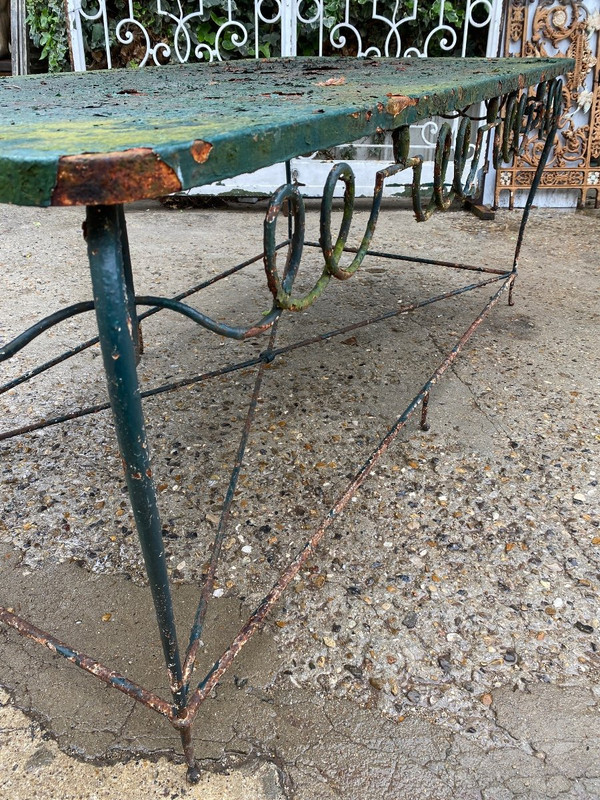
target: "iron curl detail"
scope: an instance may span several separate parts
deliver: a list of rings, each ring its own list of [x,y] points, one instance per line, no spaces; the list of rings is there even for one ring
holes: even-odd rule
[[[482,126],[478,129],[474,152],[469,173],[463,183],[463,175],[467,164],[471,138],[472,123],[470,118],[465,116],[461,118],[456,134],[454,146],[454,173],[450,188],[446,190],[446,177],[452,151],[452,128],[448,122],[442,123],[438,135],[434,160],[434,169],[432,191],[430,198],[425,205],[422,196],[422,174],[423,158],[419,156],[408,158],[409,132],[407,128],[394,132],[395,158],[404,169],[411,168],[413,172],[412,191],[413,208],[417,221],[422,222],[430,218],[435,210],[448,210],[456,198],[466,200],[475,193],[475,179],[480,159],[485,132],[488,126]]]
[[[378,221],[385,179],[406,168],[403,164],[394,164],[377,172],[370,216],[360,245],[351,263],[346,267],[340,267],[340,259],[345,249],[354,211],[355,177],[352,168],[346,163],[339,163],[331,169],[324,188],[320,216],[320,245],[325,261],[321,274],[313,286],[305,295],[298,297],[292,296],[292,287],[300,264],[304,239],[305,219],[304,203],[296,187],[290,184],[282,185],[272,198],[264,223],[264,262],[268,285],[273,295],[276,307],[292,311],[299,311],[308,308],[322,293],[332,277],[342,280],[350,278],[360,267],[368,251]],[[290,241],[284,277],[279,276],[276,260],[276,221],[286,201],[294,222],[294,230]],[[344,207],[341,225],[334,246],[331,231],[331,216],[336,184],[341,180],[345,185],[343,202]]]
[[[379,215],[385,179],[405,168],[402,164],[395,164],[377,172],[370,215],[361,243],[351,263],[345,268],[340,267],[340,258],[345,249],[354,209],[355,189],[354,173],[348,164],[342,163],[333,167],[329,174],[324,190],[321,204],[320,225],[320,244],[325,260],[325,272],[340,280],[345,280],[351,277],[361,266],[374,234]],[[332,244],[331,229],[331,212],[335,187],[338,180],[342,180],[346,186],[344,194],[344,211],[339,233],[335,245]]]
[[[503,162],[509,161],[519,152],[532,129],[538,128],[540,140],[549,136],[561,112],[562,85],[559,78],[540,84],[534,96],[516,92],[486,101],[486,113],[483,118],[461,113],[456,132],[447,121],[440,126],[436,144],[431,195],[426,202],[423,198],[423,157],[409,157],[410,139],[410,126],[402,126],[392,132],[395,163],[377,172],[371,209],[365,232],[350,264],[342,268],[340,263],[342,254],[348,251],[347,242],[353,217],[355,197],[355,175],[350,165],[342,162],[332,167],[326,182],[321,203],[319,244],[325,261],[322,272],[310,290],[301,296],[293,296],[292,290],[301,260],[304,237],[305,219],[304,203],[296,187],[290,184],[280,187],[271,200],[264,224],[264,261],[268,284],[274,299],[274,308],[296,311],[305,310],[321,295],[332,277],[342,281],[352,277],[362,264],[373,237],[378,219],[385,180],[393,174],[412,168],[412,203],[417,222],[427,221],[436,210],[447,211],[455,200],[464,201],[475,198],[477,191],[477,176],[488,134],[492,134],[492,161],[496,168]],[[276,221],[286,202],[293,217],[295,229],[290,241],[284,277],[280,277],[276,261]],[[334,243],[331,228],[332,207],[338,181],[344,184],[342,221]],[[477,129],[473,143],[472,125],[481,120],[486,120]],[[453,176],[451,182],[446,178],[451,159],[453,163]],[[473,151],[469,164],[469,152],[472,147]]]
[[[472,123],[482,119],[463,112],[458,113],[460,119],[452,148],[453,131],[448,122],[442,124],[438,133],[435,151],[431,196],[428,201],[423,200],[422,175],[423,160],[421,156],[409,157],[410,135],[408,125],[393,131],[394,153],[396,162],[406,169],[411,168],[413,172],[412,191],[413,207],[417,221],[425,221],[437,210],[447,210],[455,199],[466,201],[475,197],[477,189],[476,177],[482,162],[482,156],[487,134],[493,132],[491,159],[495,170],[522,153],[531,132],[537,128],[539,140],[543,140],[551,135],[562,112],[562,98],[563,88],[561,78],[540,83],[534,95],[516,92],[486,101],[485,123],[478,127],[472,144]],[[453,158],[454,172],[452,182],[446,182],[446,176],[451,158]],[[469,149],[473,145],[473,151],[469,172],[463,181],[463,175],[467,166]]]
[[[271,199],[264,223],[264,261],[267,283],[277,307],[289,310],[299,310],[308,306],[321,294],[328,280],[324,281],[322,275],[305,298],[292,298],[292,288],[301,260],[304,242],[305,226],[305,208],[303,199],[296,186],[284,183],[275,193]],[[276,223],[285,204],[293,220],[293,230],[289,244],[283,277],[280,276],[277,265]]]

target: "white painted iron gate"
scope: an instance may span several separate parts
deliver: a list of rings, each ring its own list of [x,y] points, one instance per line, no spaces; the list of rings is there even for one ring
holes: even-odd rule
[[[309,55],[336,55],[407,57],[497,55],[502,11],[502,0],[368,0],[200,0],[189,2],[182,0],[67,0],[73,66],[78,72],[94,66],[106,67],[225,60],[230,58]],[[372,140],[293,160],[291,169],[305,196],[320,196],[333,159],[352,160],[357,195],[372,196],[375,174],[382,161],[393,162],[391,142],[384,137],[379,141]],[[213,194],[236,192],[270,194],[284,179],[283,166],[275,166],[195,191]],[[433,157],[439,122],[433,119],[411,129],[411,154],[424,156],[423,178],[426,183],[433,172]],[[386,195],[401,195],[412,178],[409,171],[386,183]]]

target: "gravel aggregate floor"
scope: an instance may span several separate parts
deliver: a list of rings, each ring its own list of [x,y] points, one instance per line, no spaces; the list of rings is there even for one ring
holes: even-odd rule
[[[431,395],[428,432],[410,422],[271,615],[267,628],[277,651],[268,686],[304,690],[330,701],[347,701],[399,725],[419,717],[468,738],[483,748],[515,747],[514,736],[497,724],[493,693],[508,688],[524,693],[539,685],[586,687],[600,697],[600,545],[599,284],[597,218],[593,214],[534,211],[521,260],[515,307],[499,304]],[[283,355],[268,366],[224,545],[213,605],[234,601],[250,613],[377,443],[493,292],[490,287]],[[145,580],[109,415],[105,412],[0,442],[2,495],[0,543],[11,550],[20,581],[40,582],[56,564],[73,564],[98,576],[126,576],[137,586]],[[197,585],[204,572],[256,372],[250,368],[144,401],[169,565],[175,585]],[[10,339],[39,316],[89,296],[84,247],[77,234],[80,210],[28,210],[3,207],[0,224],[3,289],[0,342]],[[128,217],[138,293],[171,295],[260,249],[261,211],[210,209],[179,211],[136,205]],[[334,284],[309,311],[287,316],[280,325],[279,346],[465,283],[464,273],[372,258],[351,281]],[[383,212],[375,246],[493,266],[509,265],[517,231],[517,215],[499,211],[494,222],[482,222],[459,211],[417,226],[409,211],[392,206]],[[143,324],[145,352],[140,368],[142,389],[255,356],[266,346],[266,338],[239,344],[202,331],[187,320],[163,313]],[[4,429],[106,399],[99,354],[93,347],[71,361],[0,397]],[[260,263],[204,293],[197,307],[226,320],[255,320],[270,306]],[[75,318],[37,340],[2,371],[8,379],[93,332],[93,319]],[[298,281],[308,287],[320,269],[317,251],[308,251]],[[97,608],[98,619],[108,625],[118,609]],[[356,214],[356,236],[367,219],[365,210]]]

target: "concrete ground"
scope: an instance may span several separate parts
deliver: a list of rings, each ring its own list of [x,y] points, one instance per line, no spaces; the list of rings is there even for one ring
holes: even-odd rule
[[[600,608],[599,419],[600,325],[597,213],[534,211],[523,251],[514,307],[499,303],[432,394],[428,433],[411,421],[275,609],[263,631],[250,642],[202,708],[194,734],[203,781],[186,787],[177,736],[162,719],[9,630],[0,633],[0,798],[217,798],[325,800],[379,796],[396,800],[600,799]],[[231,639],[378,441],[493,292],[490,287],[290,353],[267,369],[200,654],[198,680]],[[168,697],[152,613],[109,416],[103,412],[1,442],[0,603],[144,685]],[[144,402],[181,641],[185,641],[255,376],[250,368]],[[78,210],[3,208],[0,212],[0,344],[60,306],[91,297]],[[140,203],[129,210],[129,231],[138,293],[170,296],[261,249],[263,208],[170,210]],[[281,345],[480,279],[478,274],[371,259],[350,281],[333,283],[309,312],[287,316],[280,326]],[[500,212],[491,223],[454,211],[417,226],[410,211],[389,204],[379,221],[374,248],[499,267],[509,264],[519,221],[516,213]],[[257,355],[267,339],[238,344],[165,312],[144,323],[143,389]],[[103,400],[105,392],[97,350],[93,348],[0,398],[4,430]],[[259,263],[192,301],[218,319],[237,322],[258,320],[270,304]],[[89,315],[64,323],[38,339],[1,370],[2,383],[94,331]],[[316,251],[306,251],[296,285],[309,287],[321,268]],[[368,212],[355,214],[354,240],[360,240]],[[309,237],[317,237],[318,209],[310,208]]]

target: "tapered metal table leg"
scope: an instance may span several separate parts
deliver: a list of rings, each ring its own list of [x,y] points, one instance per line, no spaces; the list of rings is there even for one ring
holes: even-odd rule
[[[169,681],[176,707],[182,708],[185,703],[185,692],[182,686],[181,664],[176,635],[174,617],[165,559],[160,520],[145,431],[140,393],[136,371],[136,353],[126,280],[124,271],[121,232],[121,210],[116,206],[89,206],[87,210],[87,243],[98,328],[111,405],[133,511],[154,603],[159,630],[169,675]]]
[[[124,276],[127,294],[128,308],[132,321],[132,333],[136,357],[136,362],[139,363],[143,350],[143,343],[141,327],[137,314],[133,276],[126,222],[123,205],[117,207],[117,214],[119,224]]]

